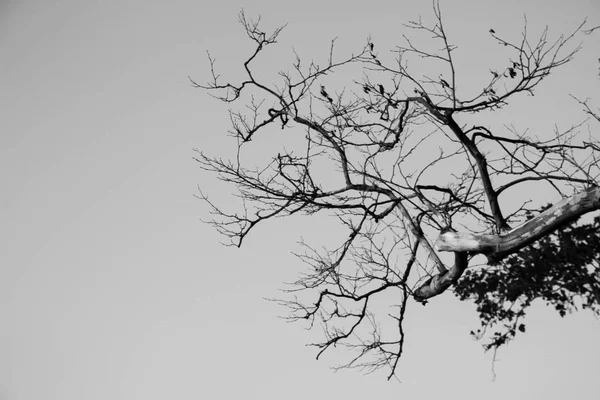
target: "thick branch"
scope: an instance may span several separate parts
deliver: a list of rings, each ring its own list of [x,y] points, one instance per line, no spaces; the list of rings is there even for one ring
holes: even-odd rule
[[[453,232],[445,232],[438,237],[435,246],[438,251],[470,252],[479,253],[486,255],[489,263],[494,263],[558,229],[565,224],[589,212],[600,209],[600,187],[592,187],[585,191],[574,195],[561,201],[532,219],[503,235],[476,234]]]
[[[451,116],[447,116],[446,122],[448,126],[467,149],[476,162],[482,183],[484,191],[488,200],[492,214],[494,217],[497,228],[500,232],[509,228],[508,227],[506,220],[501,211],[498,201],[498,194],[494,189],[489,174],[487,162],[484,155],[479,150],[474,142],[470,139],[467,136],[454,120]]]
[[[445,274],[437,274],[429,279],[417,289],[414,292],[415,299],[419,301],[423,301],[427,299],[443,293],[446,289],[458,280],[468,265],[468,257],[466,252],[455,252],[455,262],[452,268],[450,268]]]

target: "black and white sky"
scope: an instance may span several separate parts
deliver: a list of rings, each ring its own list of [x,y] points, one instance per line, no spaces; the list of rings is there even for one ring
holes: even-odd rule
[[[300,236],[326,240],[333,232],[302,221],[278,221],[262,227],[239,249],[223,247],[215,230],[200,221],[209,211],[195,197],[198,185],[225,206],[237,206],[228,189],[193,163],[194,147],[214,155],[234,154],[235,144],[228,136],[228,108],[189,84],[188,75],[200,82],[210,78],[206,50],[215,56],[224,77],[240,78],[242,62],[252,49],[236,19],[242,7],[249,16],[261,15],[266,29],[289,23],[279,42],[257,66],[288,69],[293,48],[310,58],[326,57],[330,40],[337,36],[341,52],[361,49],[370,34],[379,49],[392,49],[403,33],[402,23],[419,16],[432,18],[431,3],[424,1],[284,1],[132,0],[110,1],[72,0],[30,1],[0,0],[0,214],[0,400],[262,399],[385,398],[537,399],[592,398],[597,395],[600,370],[600,322],[585,312],[562,318],[538,304],[527,317],[529,331],[497,355],[496,380],[492,382],[492,357],[467,335],[479,323],[473,307],[446,293],[423,307],[410,304],[404,357],[397,373],[402,383],[385,381],[385,373],[364,376],[356,371],[333,372],[329,368],[343,360],[344,353],[334,351],[315,362],[316,351],[306,346],[314,334],[278,318],[286,311],[263,298],[278,296],[282,283],[292,281],[304,266],[291,254]],[[488,29],[518,37],[526,14],[531,31],[548,25],[552,36],[573,30],[586,16],[592,26],[600,24],[600,3],[596,0],[559,1],[555,0],[440,0],[446,28],[464,62],[486,75],[496,60]],[[510,122],[541,131],[583,120],[568,93],[600,99],[598,65],[600,34],[589,37],[574,61],[546,82],[535,97],[510,110]]]

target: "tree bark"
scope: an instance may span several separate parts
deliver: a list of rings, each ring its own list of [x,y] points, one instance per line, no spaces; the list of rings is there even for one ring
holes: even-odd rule
[[[423,302],[427,299],[442,293],[450,286],[458,280],[468,265],[468,258],[466,252],[455,252],[455,262],[454,266],[444,273],[440,273],[435,275],[429,279],[413,292],[413,294],[416,300]]]
[[[455,264],[448,272],[435,275],[414,291],[415,298],[420,301],[433,297],[442,293],[450,286],[457,281],[468,266],[468,259],[467,254],[484,254],[488,259],[488,264],[496,263],[507,256],[562,227],[567,223],[585,214],[595,210],[600,210],[600,187],[592,187],[559,202],[542,213],[505,234],[501,235],[463,233],[450,231],[440,234],[435,244],[436,251],[455,251]]]
[[[537,216],[503,235],[477,234],[454,232],[446,232],[440,235],[435,244],[436,250],[441,251],[466,252],[485,254],[489,263],[494,263],[547,235],[569,222],[589,212],[600,209],[600,187],[592,187],[582,192],[576,194],[557,203]]]

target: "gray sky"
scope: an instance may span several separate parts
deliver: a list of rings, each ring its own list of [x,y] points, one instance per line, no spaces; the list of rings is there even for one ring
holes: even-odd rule
[[[491,359],[467,333],[478,325],[474,307],[447,294],[432,300],[427,307],[409,304],[405,353],[398,374],[403,383],[385,381],[384,372],[366,376],[350,371],[334,373],[328,368],[343,360],[344,353],[335,351],[315,361],[315,350],[303,345],[315,337],[298,324],[288,324],[276,318],[285,312],[262,298],[277,296],[283,281],[292,281],[303,267],[290,253],[301,234],[318,241],[331,233],[303,222],[279,221],[257,230],[241,249],[223,248],[214,230],[198,221],[208,211],[194,196],[198,184],[224,205],[236,205],[226,194],[229,190],[198,169],[192,159],[194,147],[216,155],[235,149],[224,133],[228,122],[226,107],[188,84],[188,74],[199,81],[209,78],[205,50],[216,55],[224,76],[240,77],[239,62],[247,56],[251,45],[235,20],[242,6],[249,15],[262,14],[266,29],[290,22],[276,50],[289,57],[292,46],[309,58],[325,56],[329,41],[337,35],[341,49],[359,49],[370,33],[380,48],[392,48],[402,31],[400,24],[420,14],[431,18],[430,3],[417,1],[322,2],[243,1],[13,1],[0,1],[0,173],[4,196],[0,197],[0,400],[161,399],[216,399],[397,398],[460,397],[464,399],[564,399],[574,393],[585,399],[597,394],[600,366],[600,322],[584,312],[561,319],[554,312],[538,305],[528,314],[528,332],[498,354],[496,382],[492,382]],[[593,25],[600,24],[600,3],[596,1],[461,1],[442,1],[446,26],[466,62],[480,63],[486,74],[486,61],[495,59],[487,44],[489,28],[518,35],[525,12],[533,30],[548,24],[554,33],[568,32],[587,16]],[[600,42],[597,34],[572,64],[546,84],[524,112],[512,107],[511,120],[540,130],[582,119],[565,94],[600,98],[596,64]],[[263,61],[278,68],[290,67],[281,58]]]

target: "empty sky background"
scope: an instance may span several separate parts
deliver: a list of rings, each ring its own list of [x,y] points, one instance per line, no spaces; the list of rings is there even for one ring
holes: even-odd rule
[[[303,266],[290,253],[301,234],[316,242],[331,235],[326,229],[301,221],[277,222],[257,230],[242,249],[221,247],[215,231],[198,220],[208,211],[194,196],[198,184],[222,204],[235,207],[235,200],[225,195],[229,190],[198,169],[192,158],[194,148],[224,156],[235,144],[226,138],[227,107],[190,86],[187,75],[201,82],[210,77],[205,52],[208,48],[217,58],[224,77],[240,78],[240,62],[251,52],[251,44],[235,20],[242,6],[250,17],[261,13],[266,29],[290,22],[264,64],[288,69],[292,46],[308,58],[325,59],[329,41],[336,35],[342,49],[359,50],[371,34],[379,49],[398,44],[403,22],[421,15],[431,20],[431,4],[425,1],[163,1],[0,1],[0,283],[0,400],[262,399],[385,398],[537,399],[590,398],[597,395],[600,370],[600,322],[587,312],[561,318],[541,305],[528,313],[528,332],[498,354],[496,382],[492,382],[491,359],[467,333],[479,324],[473,307],[445,293],[424,307],[409,304],[406,326],[408,338],[398,374],[402,382],[386,381],[384,372],[367,376],[351,371],[334,373],[328,368],[343,360],[344,352],[331,352],[315,362],[315,349],[303,346],[314,337],[299,324],[288,324],[277,318],[286,312],[262,297],[274,297],[284,281],[292,281]],[[592,25],[600,25],[600,4],[597,0],[559,1],[451,1],[441,1],[448,35],[461,47],[461,56],[487,74],[495,55],[487,29],[518,36],[525,12],[533,30],[548,24],[553,34],[570,31],[587,16]],[[539,94],[523,103],[531,108],[511,109],[515,122],[541,130],[577,122],[584,118],[566,95],[600,98],[597,63],[600,35],[593,35],[573,63],[547,81]]]

